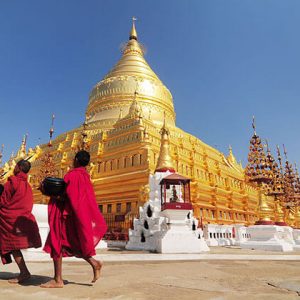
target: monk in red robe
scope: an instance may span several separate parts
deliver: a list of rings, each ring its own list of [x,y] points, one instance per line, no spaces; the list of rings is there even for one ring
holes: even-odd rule
[[[92,282],[96,282],[100,275],[102,263],[92,257],[96,254],[95,247],[107,231],[107,226],[103,217],[99,210],[90,177],[85,167],[89,164],[90,156],[88,152],[82,150],[77,153],[74,160],[74,168],[65,175],[64,180],[66,184],[66,192],[64,196],[60,197],[51,197],[48,207],[48,219],[50,231],[45,244],[44,250],[51,255],[54,263],[54,279],[46,283],[41,285],[41,287],[50,288],[58,288],[63,287],[62,270],[62,257],[73,256],[85,259],[91,266],[93,270],[93,278]]]
[[[8,180],[4,186],[4,189],[0,197],[0,251],[1,259],[4,264],[12,262],[11,253],[20,270],[19,276],[8,281],[11,283],[21,283],[30,278],[30,273],[27,267],[20,249],[37,248],[41,247],[41,240],[37,223],[31,212],[33,207],[33,197],[31,187],[27,181],[27,174],[31,167],[31,163],[25,160],[20,160],[17,164],[14,170],[14,176],[9,177]]]

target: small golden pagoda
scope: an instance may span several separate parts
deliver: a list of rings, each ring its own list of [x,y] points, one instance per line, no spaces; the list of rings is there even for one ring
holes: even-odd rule
[[[204,223],[230,224],[235,223],[253,224],[257,219],[258,190],[246,182],[243,167],[235,160],[231,147],[227,156],[176,126],[176,116],[171,93],[147,63],[144,57],[143,49],[138,40],[137,32],[133,21],[127,45],[123,49],[121,58],[108,74],[92,88],[86,112],[84,125],[62,134],[54,139],[50,148],[46,143],[28,151],[27,155],[32,163],[30,182],[34,187],[39,185],[41,168],[46,153],[50,151],[55,167],[55,176],[62,177],[72,166],[72,161],[76,151],[83,148],[91,152],[91,163],[89,170],[94,186],[98,203],[110,227],[126,227],[138,213],[138,207],[148,200],[148,188],[149,177],[159,165],[158,159],[164,135],[160,128],[168,128],[169,149],[175,171],[180,174],[191,179],[191,199],[195,214]],[[42,194],[35,188],[34,195],[36,204],[42,202]],[[13,162],[4,165],[7,176],[11,173]],[[19,159],[18,155],[13,157],[14,162]]]

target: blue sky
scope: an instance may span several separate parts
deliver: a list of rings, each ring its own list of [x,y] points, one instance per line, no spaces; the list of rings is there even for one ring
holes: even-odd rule
[[[112,67],[120,57],[120,45],[127,40],[132,16],[136,16],[139,39],[147,49],[146,60],[173,94],[178,126],[226,154],[230,143],[237,158],[246,164],[249,141],[252,134],[251,122],[252,115],[256,115],[257,131],[262,138],[267,138],[271,146],[285,143],[290,161],[299,163],[300,143],[299,133],[300,123],[300,28],[300,0],[225,0],[153,1],[50,0],[46,1],[34,0],[0,1],[0,120],[0,143],[5,143],[5,158],[18,149],[23,133],[29,133],[28,142],[30,147],[47,140],[52,111],[56,114],[55,135],[75,127],[83,122],[89,94],[92,88]]]

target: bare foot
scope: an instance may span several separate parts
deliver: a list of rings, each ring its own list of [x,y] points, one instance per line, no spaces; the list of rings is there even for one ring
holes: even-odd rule
[[[102,262],[98,261],[97,260],[95,264],[93,264],[93,269],[94,277],[92,281],[90,282],[95,283],[100,277],[100,275],[102,266]]]
[[[20,274],[18,277],[14,278],[8,280],[9,283],[13,284],[17,284],[22,283],[28,280],[29,278],[30,280],[31,274],[29,273],[25,273],[27,274]]]
[[[40,285],[41,288],[63,288],[64,284],[62,280],[57,281],[54,279],[51,280],[45,283]]]

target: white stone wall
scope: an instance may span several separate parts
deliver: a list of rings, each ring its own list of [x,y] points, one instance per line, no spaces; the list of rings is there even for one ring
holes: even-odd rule
[[[210,224],[206,224],[204,227],[204,237],[209,247],[210,246],[226,246],[235,245],[236,243],[237,234],[237,230],[234,225],[224,225]]]
[[[42,204],[35,204],[34,203],[32,212],[36,219],[39,228],[39,232],[41,237],[42,243],[42,247],[37,249],[31,248],[24,251],[35,252],[40,252],[44,251],[42,250],[46,241],[49,232],[48,217],[48,205]],[[101,240],[99,244],[97,245],[96,249],[102,249],[107,248],[107,244],[105,241]]]

